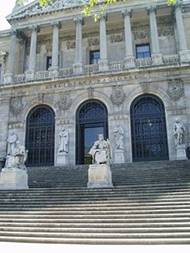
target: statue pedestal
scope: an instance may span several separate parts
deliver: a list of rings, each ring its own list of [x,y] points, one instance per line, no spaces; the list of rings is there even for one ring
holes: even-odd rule
[[[0,190],[13,190],[28,189],[28,178],[27,171],[25,170],[20,169],[16,168],[3,168],[0,174]]]
[[[124,151],[122,150],[115,150],[114,153],[114,162],[117,163],[125,163]]]
[[[57,156],[57,165],[67,165],[68,163],[68,153],[62,152],[64,153],[59,153]]]
[[[87,187],[90,188],[108,188],[113,187],[112,180],[112,175],[111,170],[109,165],[105,164],[94,164],[89,166],[88,175],[88,183]]]
[[[186,152],[186,148],[185,144],[181,144],[183,145],[179,145],[176,147],[177,153],[177,160],[187,160]]]

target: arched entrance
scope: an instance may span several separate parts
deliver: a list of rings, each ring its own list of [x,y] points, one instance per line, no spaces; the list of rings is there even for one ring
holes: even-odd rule
[[[131,127],[132,145],[133,161],[138,161],[159,160],[168,160],[168,150],[167,137],[165,115],[164,106],[161,100],[156,96],[147,94],[149,95],[143,95],[136,98],[133,102],[131,106]]]
[[[55,116],[53,111],[49,106],[45,105],[41,105],[32,109],[28,115],[27,119],[26,134],[26,147],[29,152],[28,153],[27,165],[30,166],[49,166],[54,165],[54,144],[55,122]]]
[[[98,100],[88,100],[81,104],[78,109],[76,115],[76,163],[79,164],[90,164],[91,162],[91,157],[92,156],[88,155],[89,150],[94,143],[97,138],[98,134],[104,134],[104,138],[108,138],[108,122],[107,109],[105,105],[101,102]]]

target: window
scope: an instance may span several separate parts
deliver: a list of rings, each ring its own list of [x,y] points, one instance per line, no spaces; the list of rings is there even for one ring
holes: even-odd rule
[[[46,66],[46,70],[48,70],[52,65],[52,57],[51,56],[47,56]]]
[[[97,64],[100,58],[100,51],[98,50],[94,51],[90,51],[90,64]]]
[[[144,58],[151,57],[150,46],[149,44],[142,44],[140,45],[136,45],[136,56],[137,60],[139,58]]]

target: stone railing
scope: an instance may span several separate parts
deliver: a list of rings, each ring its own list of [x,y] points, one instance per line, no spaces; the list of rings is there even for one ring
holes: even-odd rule
[[[15,75],[12,83],[22,83],[30,81],[31,82],[43,80],[59,79],[68,77],[72,77],[77,75],[79,74],[74,73],[73,69],[74,68],[71,67],[67,68],[59,69],[59,71],[55,72],[50,70],[44,71],[37,71],[32,78],[28,79],[26,74],[23,74]],[[118,62],[113,62],[109,63],[108,70],[104,71],[107,72],[118,72],[126,70],[125,66],[123,61],[116,61]],[[83,66],[83,71],[80,75],[89,75],[98,73],[103,72],[99,70],[99,65],[97,64],[93,64],[91,65],[87,65]],[[167,55],[163,56],[163,62],[162,66],[169,65],[179,65],[180,63],[178,55]],[[143,58],[141,59],[136,59],[135,64],[136,62],[136,68],[141,68],[154,67],[153,63],[152,58]],[[6,84],[5,80],[3,84]]]

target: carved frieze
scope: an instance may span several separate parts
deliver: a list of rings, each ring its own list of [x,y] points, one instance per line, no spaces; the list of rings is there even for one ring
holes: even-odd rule
[[[122,34],[112,34],[110,37],[111,44],[112,43],[114,43],[124,41],[124,35]]]
[[[117,105],[121,105],[124,101],[126,96],[124,92],[123,88],[118,86],[117,88],[116,86],[112,88],[112,93],[110,97],[111,100],[113,104]]]
[[[171,99],[175,101],[179,99],[183,96],[184,96],[184,85],[182,80],[180,79],[170,79],[168,82],[168,86],[167,93],[170,97]]]
[[[22,112],[24,106],[23,103],[23,97],[12,97],[10,100],[10,111],[13,115],[17,116],[18,114]]]
[[[74,49],[75,47],[75,41],[67,41],[66,44],[67,49],[69,50],[70,49]]]
[[[72,100],[69,93],[64,93],[66,94],[61,94],[58,99],[55,106],[56,106],[59,111],[63,111],[67,110],[71,107],[72,103]]]
[[[99,38],[93,37],[92,37],[88,39],[88,43],[90,47],[93,46],[99,46]]]

